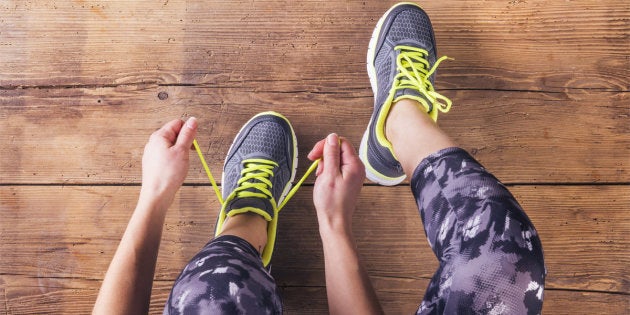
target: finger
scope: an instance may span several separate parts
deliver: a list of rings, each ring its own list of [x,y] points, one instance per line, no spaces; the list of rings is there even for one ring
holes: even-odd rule
[[[333,133],[327,136],[323,152],[323,159],[324,163],[323,172],[333,175],[339,174],[340,149],[339,138],[337,134]]]
[[[356,163],[357,162],[361,162],[361,159],[359,159],[359,154],[358,156],[357,151],[352,144],[345,137],[341,143],[341,159],[346,162]]]
[[[356,164],[361,161],[360,160],[353,145],[346,139],[342,138],[340,149],[340,155],[341,159],[340,164],[343,165]]]
[[[364,165],[357,154],[355,149],[353,145],[347,140],[343,138],[341,145],[341,165],[342,173],[349,171],[356,171],[358,172],[364,169]]]
[[[315,173],[316,176],[318,176],[322,173],[324,165],[324,161],[323,160],[318,163],[317,169]]]
[[[168,143],[171,147],[176,141],[180,130],[184,122],[179,119],[176,119],[169,122],[164,125],[159,129],[152,134],[159,137],[165,139]]]
[[[341,140],[341,146],[340,148],[341,152],[340,154],[342,159],[341,163],[344,164],[344,160],[349,161],[358,160],[358,155],[355,148],[354,147],[346,138],[342,137]]]
[[[197,131],[197,125],[198,127],[197,121],[195,117],[190,117],[185,123],[181,129],[177,138],[176,146],[180,146],[184,148],[189,148],[191,147]]]
[[[310,152],[307,157],[312,161],[322,157],[323,153],[324,143],[325,145],[325,139],[322,139],[315,144],[313,148]]]

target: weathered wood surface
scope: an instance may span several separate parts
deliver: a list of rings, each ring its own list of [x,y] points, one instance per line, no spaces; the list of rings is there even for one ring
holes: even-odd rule
[[[339,86],[362,89],[369,83],[364,75],[364,54],[375,22],[393,2],[389,1],[230,1],[172,0],[160,2],[148,1],[5,1],[0,6],[0,53],[2,64],[0,83],[2,87],[35,86],[112,85],[151,82],[163,84],[204,84],[221,85],[227,82],[236,82],[251,89],[278,89],[282,91],[337,91]],[[549,0],[529,1],[426,1],[422,3],[434,23],[441,53],[457,59],[441,67],[440,85],[456,88],[558,91],[577,88],[619,91],[628,91],[628,64],[627,54],[630,11],[625,0],[585,0],[566,2]]]
[[[149,134],[169,119],[193,115],[200,119],[199,141],[205,151],[212,170],[220,177],[223,161],[231,142],[243,123],[256,113],[273,109],[287,115],[298,134],[301,174],[309,164],[305,156],[315,142],[331,132],[337,132],[358,145],[372,110],[372,97],[369,88],[358,91],[345,90],[349,95],[309,93],[252,92],[235,86],[228,88],[190,87],[163,87],[149,85],[144,86],[87,89],[39,89],[0,91],[0,112],[3,150],[0,156],[0,183],[54,183],[58,184],[139,183],[141,153]],[[627,93],[613,92],[572,91],[560,93],[493,91],[446,91],[455,102],[452,112],[441,116],[440,125],[500,178],[507,183],[630,182],[630,107]],[[188,183],[208,183],[205,175],[194,155]],[[163,91],[170,96],[162,101],[156,96]]]
[[[0,224],[0,289],[5,291],[10,313],[20,313],[19,309],[35,312],[48,306],[52,309],[70,307],[89,309],[135,203],[139,187],[104,186],[96,187],[22,186],[0,188],[2,220]],[[543,242],[549,274],[547,282],[547,301],[556,306],[545,306],[549,314],[556,314],[569,299],[578,299],[584,295],[594,303],[627,301],[630,294],[630,277],[626,271],[630,261],[630,219],[627,214],[630,195],[624,186],[516,186],[511,189],[527,211],[538,230]],[[415,204],[408,187],[388,188],[365,186],[360,199],[354,225],[359,248],[375,286],[385,305],[393,314],[416,307],[428,281],[437,267],[437,263],[426,242]],[[314,303],[310,296],[313,290],[324,294],[323,260],[316,219],[311,197],[312,188],[303,188],[289,204],[282,216],[272,272],[285,292],[285,301],[289,310],[300,310],[305,304]],[[168,214],[156,272],[157,285],[153,297],[163,303],[173,281],[187,261],[209,238],[213,230],[218,204],[210,187],[188,186],[181,190]],[[387,214],[388,221],[383,219],[382,209],[390,209],[393,203],[400,210]],[[607,306],[612,310],[622,310],[624,304]],[[552,300],[555,293],[562,300]],[[323,306],[319,305],[314,312],[320,312]]]
[[[0,302],[7,307],[0,308],[0,314],[85,314],[90,311],[97,294],[96,281],[75,278],[69,279],[43,279],[21,276],[0,276],[0,290],[6,289],[6,295],[0,296]],[[627,295],[609,294],[598,292],[577,292],[561,290],[545,290],[544,314],[626,314],[630,308]],[[379,291],[378,295],[387,314],[414,314],[422,297],[422,291],[416,287],[425,287],[428,283],[427,279],[409,280],[392,278],[382,279],[371,279],[383,286],[397,288]],[[327,313],[326,293],[324,287],[293,286],[289,287],[281,287],[285,314],[313,314],[318,315]],[[154,283],[150,314],[161,314],[173,282],[159,280]]]
[[[365,51],[374,23],[394,1],[213,1],[191,0],[139,1],[0,1],[0,249],[0,314],[87,313],[92,306],[100,283],[136,201],[142,148],[150,132],[171,118],[197,116],[202,124],[198,137],[217,176],[227,149],[240,125],[259,111],[276,110],[289,116],[299,136],[302,174],[308,163],[304,157],[314,142],[331,132],[339,132],[357,145],[371,112],[372,97],[365,69]],[[626,0],[526,1],[427,1],[422,4],[434,23],[440,53],[456,59],[441,64],[436,87],[455,102],[452,113],[440,117],[441,126],[511,188],[530,216],[542,236],[549,273],[545,295],[545,314],[630,314],[630,211],[630,122],[629,85],[630,9]],[[354,225],[359,247],[384,307],[391,314],[408,314],[414,311],[437,264],[426,243],[408,186],[392,188],[365,186]],[[287,314],[321,314],[326,312],[322,254],[308,185],[292,200],[282,218],[273,272],[282,290]],[[157,269],[151,312],[159,314],[178,271],[212,233],[217,205],[196,157],[192,157],[190,174],[168,216]],[[381,211],[394,204],[401,209],[380,225]]]

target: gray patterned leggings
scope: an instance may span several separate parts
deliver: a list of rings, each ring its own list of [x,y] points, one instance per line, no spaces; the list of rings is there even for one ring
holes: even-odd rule
[[[541,244],[533,225],[509,191],[464,150],[457,148],[447,148],[424,159],[414,172],[411,183],[429,243],[440,263],[439,267],[429,285],[417,314],[541,314],[545,271]],[[274,280],[263,266],[257,251],[247,242],[235,236],[223,236],[210,241],[186,266],[175,283],[164,310],[164,314],[218,314],[276,314],[282,312],[282,306]]]

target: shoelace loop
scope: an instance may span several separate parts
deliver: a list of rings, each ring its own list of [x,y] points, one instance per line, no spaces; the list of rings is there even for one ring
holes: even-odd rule
[[[274,175],[273,169],[279,165],[273,161],[262,159],[246,159],[242,161],[244,167],[241,171],[241,177],[237,183],[237,187],[234,191],[237,198],[253,197],[260,198],[273,199],[273,196],[270,190],[274,184],[268,179]]]
[[[449,111],[452,104],[451,100],[435,91],[432,83],[430,82],[429,77],[434,73],[441,62],[450,58],[446,56],[439,58],[431,68],[428,61],[428,53],[426,50],[410,46],[398,45],[394,49],[400,51],[396,61],[398,73],[394,79],[394,83],[392,87],[393,91],[407,88],[415,90],[419,92],[442,112],[445,113]],[[428,104],[423,104],[427,108],[433,108]],[[424,103],[426,101],[420,100]]]
[[[272,204],[277,205],[270,191],[272,184],[268,177],[273,176],[273,168],[279,165],[275,162],[263,159],[249,159],[241,161],[245,167],[241,172],[242,177],[238,180],[238,186],[235,191],[238,197],[252,197],[267,198],[273,200]],[[225,202],[222,197],[220,190],[207,164],[196,139],[194,139],[193,144],[215,193],[222,207]],[[277,206],[278,213],[293,196],[308,177],[317,167],[321,159],[316,159],[311,165],[300,180],[294,186],[285,197],[281,204]],[[249,191],[247,189],[256,188],[260,193]],[[259,182],[250,182],[248,181],[255,178]]]

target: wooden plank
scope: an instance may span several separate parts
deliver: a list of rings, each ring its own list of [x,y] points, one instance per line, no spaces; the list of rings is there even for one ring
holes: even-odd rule
[[[576,289],[630,293],[630,279],[627,272],[630,261],[630,239],[627,232],[630,231],[630,217],[628,211],[630,203],[630,186],[594,186],[574,187],[551,186],[541,187],[533,186],[531,187],[515,187],[511,189],[534,223],[542,240],[548,272],[547,286],[551,288],[564,288],[566,284],[580,282]],[[618,264],[620,274],[619,283],[614,284],[605,279],[608,272],[606,264],[601,264],[590,259],[596,255],[609,255],[611,266]],[[603,254],[600,250],[605,246],[610,253]]]
[[[597,314],[627,314],[630,310],[628,295],[616,295],[597,292],[579,292],[560,290],[546,290],[543,308],[543,314],[590,314],[594,309]],[[292,287],[283,289],[283,300],[285,304],[285,314],[327,314],[327,304],[325,288],[317,287],[313,288]],[[416,290],[412,292],[399,290],[398,291],[378,292],[379,299],[386,314],[414,314],[422,300],[422,293]],[[392,286],[401,287],[401,281],[394,279],[388,279]],[[424,282],[421,287],[425,287]]]
[[[630,310],[628,295],[616,295],[597,292],[579,292],[560,290],[546,290],[543,308],[543,314],[590,314],[594,309],[597,314],[627,314]],[[326,314],[328,310],[325,289],[318,287],[312,288],[293,287],[282,290],[286,314]],[[386,314],[415,314],[422,299],[422,293],[404,291],[400,290],[391,292],[377,292]],[[400,282],[396,279],[389,279],[392,286],[400,286]]]
[[[70,187],[22,186],[0,188],[2,220],[0,224],[0,274],[64,279],[68,278],[101,279],[108,265],[134,206],[138,187]],[[630,277],[626,271],[630,261],[629,242],[630,224],[627,209],[630,199],[626,186],[517,186],[512,189],[527,210],[543,241],[549,275],[547,283],[548,288],[623,293],[630,294]],[[407,187],[388,188],[368,186],[364,188],[359,203],[354,226],[359,249],[371,276],[379,278],[398,278],[410,280],[430,279],[437,267],[437,262],[428,247],[414,201]],[[323,259],[310,187],[304,187],[288,205],[280,221],[278,242],[274,257],[273,273],[281,286],[324,286]],[[210,187],[183,187],[168,214],[155,277],[163,281],[172,281],[191,257],[211,238],[218,206]],[[400,210],[387,213],[388,221],[383,221],[383,209],[390,209],[393,203]]]
[[[3,277],[1,275],[0,278],[0,315],[7,315],[8,313],[8,304],[6,294],[6,285]]]
[[[86,314],[90,313],[97,295],[101,283],[93,279],[73,278],[52,278],[36,276],[8,275],[0,275],[0,290],[6,290],[7,303],[2,305],[1,313],[17,315],[18,314]],[[150,314],[161,314],[166,299],[171,288],[172,284],[157,280],[154,284]]]
[[[229,1],[169,0],[157,3],[148,1],[8,1],[0,5],[0,142],[3,148],[0,158],[0,314],[88,313],[137,197],[142,148],[150,132],[172,117],[196,116],[202,121],[199,138],[217,176],[226,150],[239,127],[256,112],[278,110],[291,118],[300,140],[301,174],[308,164],[303,157],[315,141],[333,131],[346,136],[357,145],[370,114],[372,97],[364,66],[365,49],[375,22],[393,1]],[[629,176],[630,128],[628,98],[630,9],[625,0],[529,1],[464,1],[423,2],[434,23],[440,53],[456,58],[440,66],[437,87],[455,101],[453,112],[440,118],[441,125],[500,178],[509,183],[612,183],[617,185],[518,185],[511,188],[536,224],[543,241],[548,269],[545,314],[630,313],[630,255],[628,206],[630,202]],[[424,239],[421,223],[408,187],[389,188],[365,186],[355,221],[358,245],[385,309],[392,314],[413,313],[437,264]],[[305,187],[283,213],[273,272],[283,293],[287,314],[325,314],[323,259],[309,187]],[[211,237],[218,205],[207,185],[184,187],[167,217],[150,313],[160,313],[180,267]],[[194,156],[187,183],[198,185],[207,181]],[[384,225],[382,209],[391,209],[393,204],[399,208]]]
[[[0,76],[0,86],[7,88],[22,86],[116,85],[149,82],[164,84],[220,84],[233,81],[247,88],[285,89],[289,84],[289,91],[336,91],[339,86],[362,89],[368,86],[364,63],[365,50],[376,21],[393,2],[371,1],[327,1],[317,0],[293,2],[263,1],[195,1],[173,0],[158,3],[147,1],[77,1],[53,2],[39,1],[9,1],[0,6],[0,64],[3,70]],[[626,57],[630,14],[625,0],[585,0],[565,2],[549,0],[507,2],[498,0],[480,2],[470,1],[439,1],[422,3],[434,22],[440,53],[456,58],[441,67],[438,85],[461,89],[541,90],[561,92],[569,88],[628,91],[627,79],[630,62]]]
[[[0,281],[5,291],[6,299],[6,303],[2,306],[6,314],[86,314],[90,312],[96,297],[99,282],[72,278],[64,279],[49,278],[40,276],[30,276],[0,275]]]
[[[273,110],[286,114],[293,124],[298,135],[302,174],[309,163],[305,156],[315,142],[331,132],[337,132],[358,145],[372,111],[370,91],[343,90],[346,94],[300,92],[290,93],[264,91],[252,93],[241,87],[164,87],[148,85],[101,88],[0,90],[0,142],[3,146],[3,153],[0,157],[0,183],[82,183],[139,183],[142,149],[150,133],[166,121],[177,117],[194,115],[200,119],[199,140],[213,171],[220,177],[223,160],[231,142],[243,123],[259,111]],[[507,183],[630,182],[630,116],[627,93],[572,91],[565,93],[547,93],[496,91],[446,91],[455,102],[452,112],[440,117],[441,126],[497,176]],[[194,155],[188,182],[198,184],[207,183],[207,179]],[[157,96],[164,92],[169,96],[161,101]]]
[[[0,275],[0,290],[8,291],[6,308],[0,309],[0,313],[13,314],[84,314],[90,312],[96,297],[98,285],[95,281],[80,279],[58,279]],[[545,290],[544,314],[584,314],[596,309],[598,314],[626,314],[630,309],[627,295],[559,290]],[[393,290],[379,290],[378,295],[386,314],[411,314],[415,312],[422,298],[422,290],[416,289],[425,287],[429,280],[419,280],[410,282],[394,278],[389,278],[378,283],[399,289]],[[309,287],[290,286],[280,288],[284,306],[285,314],[324,314],[328,312],[325,288],[321,286]],[[149,314],[161,314],[172,285],[170,281],[156,281],[154,285],[150,310]]]

